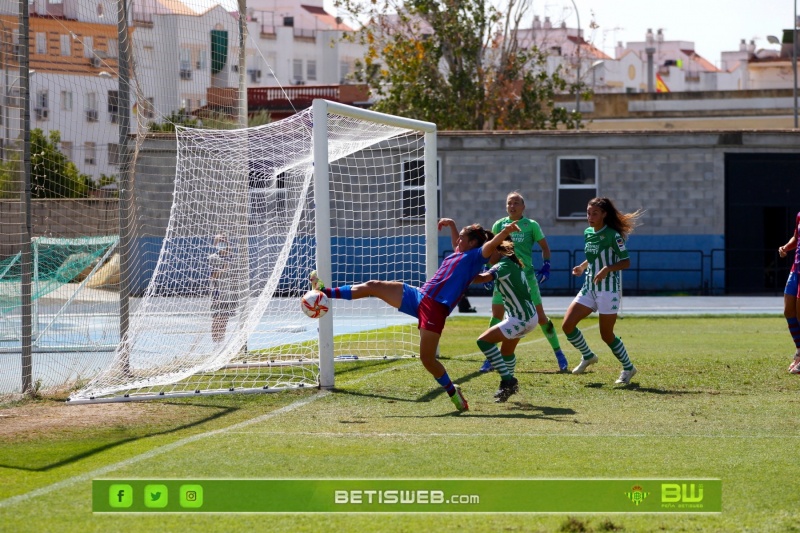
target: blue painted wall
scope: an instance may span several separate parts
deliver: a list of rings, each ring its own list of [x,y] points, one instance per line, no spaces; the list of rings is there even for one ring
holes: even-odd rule
[[[627,247],[631,256],[631,268],[623,273],[625,291],[648,293],[693,293],[722,294],[724,285],[724,235],[637,235],[630,236]],[[541,287],[544,294],[569,294],[577,292],[584,279],[572,276],[571,269],[585,259],[583,251],[583,235],[571,236],[548,236],[547,240],[551,250],[551,278]],[[450,237],[439,237],[439,248],[443,254],[452,250]],[[541,265],[541,253],[537,246],[534,255],[534,264],[538,269]]]

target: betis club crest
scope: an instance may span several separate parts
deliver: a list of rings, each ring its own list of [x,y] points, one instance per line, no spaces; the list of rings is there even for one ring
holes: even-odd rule
[[[636,485],[632,487],[631,492],[626,492],[627,497],[637,506],[644,501],[644,499],[651,493],[644,492],[644,489],[640,485]]]

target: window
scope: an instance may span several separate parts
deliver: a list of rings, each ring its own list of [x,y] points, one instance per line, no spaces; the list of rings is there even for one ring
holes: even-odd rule
[[[425,215],[424,196],[425,180],[423,159],[410,159],[402,161],[402,171],[403,181],[402,190],[403,202],[402,219],[423,220]],[[437,159],[436,169],[437,177],[436,187],[437,195],[436,217],[439,218],[441,200],[440,185],[441,162]]]
[[[303,80],[303,59],[293,59],[293,81],[298,82]]]
[[[557,164],[557,181],[558,185],[557,192],[557,218],[572,219],[585,219],[587,202],[598,195],[598,161],[596,157],[588,156],[575,156],[573,157],[559,157]]]
[[[49,96],[47,90],[38,90],[36,96],[36,103],[35,107],[39,109],[45,109],[45,110],[49,108]]]
[[[109,165],[113,165],[118,166],[120,162],[119,144],[113,143],[108,143],[108,161]]]
[[[65,91],[61,91],[61,111],[73,111],[73,93],[70,91],[63,90]]]
[[[188,48],[181,48],[179,52],[180,70],[191,70],[191,50]]]
[[[85,103],[84,105],[86,117],[87,122],[97,122],[98,118],[97,99],[97,94],[93,92],[85,94]]]
[[[71,142],[62,141],[60,144],[60,151],[65,157],[71,161],[73,156],[73,143]]]
[[[97,110],[97,94],[94,92],[90,92],[85,95],[85,108],[88,110]]]
[[[117,123],[119,120],[120,109],[119,94],[117,90],[108,91],[108,99],[107,110],[109,114],[110,120],[113,123]]]
[[[204,49],[198,50],[198,58],[196,66],[196,70],[206,70],[208,64],[207,61],[208,52]]]
[[[71,36],[68,34],[61,34],[60,37],[60,55],[70,57],[72,52],[71,41]]]
[[[108,57],[114,58],[118,58],[118,53],[119,47],[117,39],[109,38],[107,41],[107,53]]]
[[[86,142],[84,145],[84,163],[87,165],[96,165],[96,144],[93,142]]]
[[[42,55],[47,54],[47,37],[46,33],[42,32],[36,32],[36,54]]]
[[[342,84],[348,83],[348,76],[350,72],[350,63],[347,61],[340,61],[340,78],[339,83]]]
[[[155,110],[154,97],[147,97],[143,102],[142,110],[141,111],[144,117],[144,118],[153,119],[155,115]]]
[[[83,58],[90,58],[94,57],[93,41],[93,37],[89,36],[82,37],[83,47]]]
[[[309,80],[314,81],[317,79],[316,64],[316,60],[308,60],[306,64],[306,79]]]

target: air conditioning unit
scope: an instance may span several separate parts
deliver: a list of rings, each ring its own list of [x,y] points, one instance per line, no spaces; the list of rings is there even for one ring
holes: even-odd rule
[[[90,59],[90,63],[93,68],[98,68],[102,66],[101,58],[94,56],[93,55]]]
[[[98,118],[98,111],[94,109],[87,109],[86,112],[86,120],[89,122],[97,122]]]
[[[38,107],[34,109],[35,113],[36,120],[46,120],[48,117],[48,109],[46,108],[40,108]]]
[[[192,78],[192,70],[188,69],[180,69],[180,78],[183,80],[191,80]]]
[[[250,77],[251,82],[256,82],[260,81],[261,77],[261,70],[251,69],[250,68],[247,72]]]
[[[238,72],[238,66],[237,64],[233,64],[231,67],[231,71],[234,72]]]
[[[95,158],[85,158],[84,163],[88,165],[95,165]]]
[[[305,81],[299,78],[295,78],[292,82],[293,85],[305,85]]]

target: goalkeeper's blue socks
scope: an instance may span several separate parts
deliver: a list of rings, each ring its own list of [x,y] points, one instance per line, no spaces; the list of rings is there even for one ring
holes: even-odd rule
[[[325,288],[321,291],[330,298],[343,299],[348,300],[352,300],[352,286],[346,285],[341,287],[333,288]]]
[[[441,377],[435,378],[438,383],[444,388],[449,396],[453,396],[456,392],[455,387],[449,376],[446,371]]]

